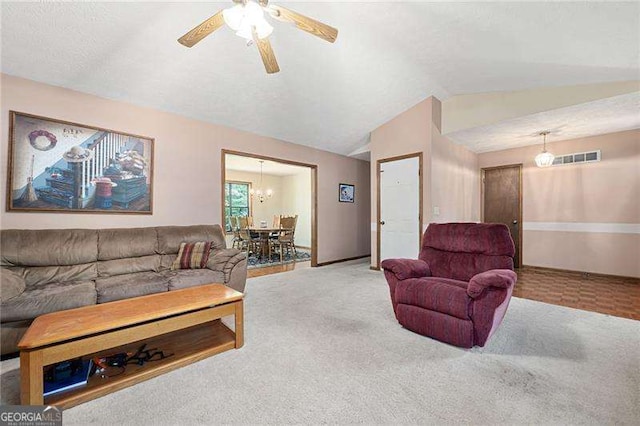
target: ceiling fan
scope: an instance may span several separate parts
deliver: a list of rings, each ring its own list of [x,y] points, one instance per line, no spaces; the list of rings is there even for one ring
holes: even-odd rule
[[[274,29],[264,17],[265,11],[276,20],[293,23],[297,28],[323,39],[331,43],[335,42],[338,33],[337,29],[288,9],[281,6],[267,4],[269,0],[233,0],[236,5],[218,12],[178,39],[178,42],[187,47],[191,47],[221,27],[226,23],[237,35],[246,39],[248,45],[255,43],[260,54],[266,70],[268,74],[276,73],[280,71],[276,58],[268,38]]]

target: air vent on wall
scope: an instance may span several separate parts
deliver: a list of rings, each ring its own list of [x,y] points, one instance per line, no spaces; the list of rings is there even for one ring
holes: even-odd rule
[[[552,166],[566,165],[569,164],[583,163],[596,162],[601,160],[601,150],[596,150],[594,151],[576,153],[564,155],[559,155],[555,157]]]

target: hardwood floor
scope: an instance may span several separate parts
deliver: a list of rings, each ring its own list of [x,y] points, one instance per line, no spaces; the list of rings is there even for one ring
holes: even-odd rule
[[[261,276],[290,271],[297,269],[309,268],[311,263],[310,261],[304,261],[302,262],[297,262],[285,264],[278,264],[273,266],[269,266],[256,268],[252,268],[247,270],[247,278],[257,277]]]
[[[640,320],[640,279],[617,277],[540,269],[525,267],[518,270],[518,281],[514,290],[513,296],[559,305],[627,318]]]

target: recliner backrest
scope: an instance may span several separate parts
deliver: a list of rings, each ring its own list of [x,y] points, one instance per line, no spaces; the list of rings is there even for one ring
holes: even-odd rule
[[[424,234],[419,258],[428,263],[433,276],[468,281],[476,274],[493,269],[513,269],[513,257],[515,253],[515,247],[507,226],[503,224],[485,223],[451,223],[439,224],[431,223]]]

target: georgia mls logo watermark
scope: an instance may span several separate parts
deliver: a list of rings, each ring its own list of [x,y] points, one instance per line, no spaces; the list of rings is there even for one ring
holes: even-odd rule
[[[33,406],[11,405],[0,406],[0,426],[62,426],[62,410],[54,406]]]

